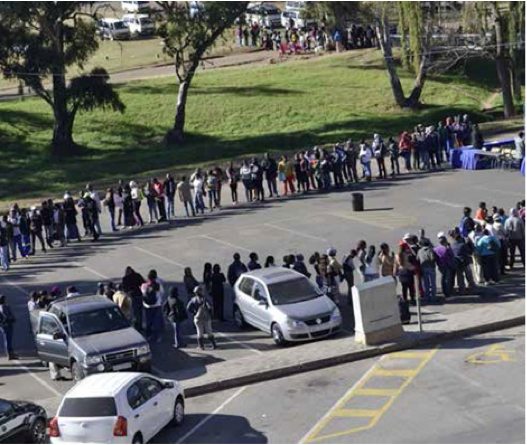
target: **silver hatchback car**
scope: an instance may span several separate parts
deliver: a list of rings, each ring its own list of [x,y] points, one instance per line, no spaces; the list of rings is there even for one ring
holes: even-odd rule
[[[333,301],[305,276],[294,271],[282,268],[267,268],[241,274],[235,285],[234,320],[238,328],[242,328],[247,324],[270,334],[277,345],[283,345],[289,342],[305,341],[328,336],[340,330],[342,320],[340,311]]]

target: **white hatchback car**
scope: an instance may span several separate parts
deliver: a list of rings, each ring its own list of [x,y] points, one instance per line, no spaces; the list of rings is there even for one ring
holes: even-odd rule
[[[49,432],[51,443],[146,443],[170,423],[180,425],[184,418],[184,394],[179,382],[160,379],[148,374],[128,372],[130,373],[103,373],[90,376],[81,381],[66,394],[61,403],[56,416],[50,422]]]
[[[336,304],[305,276],[293,270],[281,268],[267,268],[245,273],[240,276],[235,285],[234,320],[238,327],[242,328],[246,323],[263,331],[272,334],[273,339],[278,346],[291,342],[310,340],[328,336],[340,330],[342,321],[341,314]]]

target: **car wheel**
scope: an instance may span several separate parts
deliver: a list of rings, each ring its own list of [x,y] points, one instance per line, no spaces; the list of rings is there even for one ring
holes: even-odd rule
[[[246,327],[246,323],[245,321],[242,313],[238,306],[235,306],[233,312],[234,324],[235,322],[236,327],[240,329],[244,329]]]
[[[143,442],[141,434],[140,435],[139,433],[135,435],[132,441],[132,444],[142,444]]]
[[[29,431],[29,443],[38,444],[42,444],[46,443],[46,421],[41,418],[37,418],[34,422]]]
[[[78,362],[77,363],[76,361],[72,363],[71,370],[72,377],[75,382],[79,382],[80,381],[85,377],[84,372],[81,366]]]
[[[278,324],[274,323],[271,327],[271,331],[273,339],[276,345],[281,346],[285,346],[287,342],[285,340],[282,332]]]
[[[172,424],[175,426],[179,426],[183,423],[184,419],[185,413],[184,403],[182,398],[178,396],[175,403]]]

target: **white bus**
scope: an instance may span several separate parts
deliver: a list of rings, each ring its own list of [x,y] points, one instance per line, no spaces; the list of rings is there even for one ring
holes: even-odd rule
[[[132,13],[137,12],[148,12],[150,8],[150,2],[148,1],[123,1],[122,0],[121,5],[122,10],[128,12]]]

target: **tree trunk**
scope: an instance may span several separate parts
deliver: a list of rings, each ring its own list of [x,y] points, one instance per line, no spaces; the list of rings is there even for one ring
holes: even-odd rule
[[[379,20],[376,25],[377,38],[380,44],[392,91],[396,104],[401,108],[405,106],[405,98],[401,83],[396,71],[394,59],[393,57],[388,25],[386,22],[383,23]]]
[[[512,92],[510,70],[509,72],[507,61],[504,57],[498,56],[495,61],[498,77],[502,91],[503,100],[504,108],[504,117],[509,118],[515,115],[514,103],[513,98]]]
[[[418,74],[416,79],[415,79],[413,88],[409,97],[405,101],[405,107],[413,108],[417,108],[420,103],[420,97],[422,93],[427,76],[428,68],[428,56],[423,54],[421,61]]]
[[[522,89],[522,82],[521,69],[517,63],[513,61],[510,68],[511,71],[512,85],[514,99],[516,102],[521,104],[523,102]]]
[[[502,91],[504,110],[504,117],[507,118],[511,117],[515,114],[511,83],[511,78],[508,61],[505,54],[504,43],[505,41],[501,14],[497,2],[491,0],[490,4],[494,25],[494,30],[496,42],[496,47],[495,60],[498,77]]]
[[[192,78],[187,77],[184,81],[180,82],[177,100],[174,127],[167,133],[166,140],[167,144],[173,144],[178,145],[182,143],[184,138],[184,132],[186,113],[186,105],[188,92]]]
[[[72,131],[73,123],[70,119],[67,100],[67,89],[65,71],[64,49],[63,42],[63,29],[62,22],[58,21],[55,25],[55,37],[54,41],[55,51],[55,62],[53,80],[53,102],[54,122],[53,137],[52,142],[54,155],[61,156],[72,154],[74,150],[74,143],[72,135]]]

